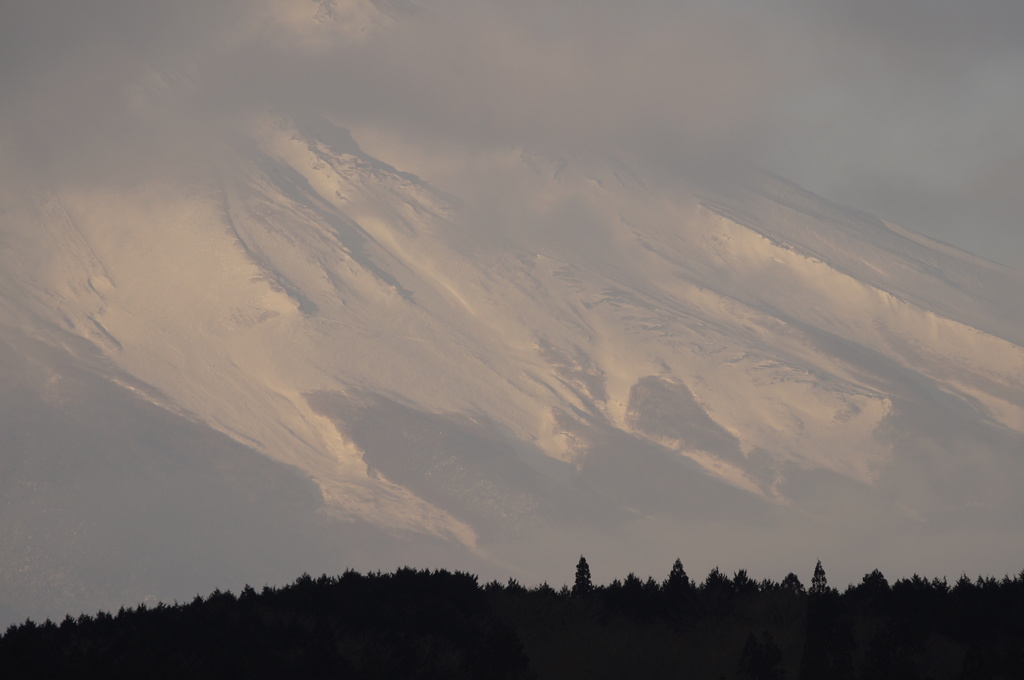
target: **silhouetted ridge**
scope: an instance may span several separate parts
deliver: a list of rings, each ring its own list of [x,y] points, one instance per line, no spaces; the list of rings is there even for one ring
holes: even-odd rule
[[[0,664],[7,678],[105,677],[110,678],[511,678],[525,677],[527,661],[513,631],[497,621],[483,591],[477,587],[476,577],[469,574],[401,569],[392,574],[360,574],[351,570],[337,577],[303,575],[288,586],[257,591],[248,586],[237,596],[217,590],[205,599],[199,596],[189,603],[122,610],[115,616],[106,613],[37,626],[30,622],[9,629],[0,643]]]
[[[9,628],[0,641],[0,665],[6,678],[120,677],[175,678],[668,678],[731,678],[747,680],[907,678],[965,680],[1024,677],[1024,576],[961,578],[952,586],[945,580],[916,575],[890,583],[877,569],[841,592],[830,585],[820,560],[807,589],[792,572],[781,581],[753,579],[742,569],[730,576],[715,567],[699,584],[691,580],[678,559],[663,582],[630,574],[607,585],[593,585],[587,560],[580,556],[574,587],[523,586],[514,580],[478,585],[475,575],[404,568],[392,574],[347,572],[335,577],[305,575],[286,587],[244,588],[239,595],[218,591],[187,603],[68,617],[60,624],[27,622]]]

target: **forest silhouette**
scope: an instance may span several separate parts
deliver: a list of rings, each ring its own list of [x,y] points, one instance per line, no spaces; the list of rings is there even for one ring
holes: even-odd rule
[[[607,585],[594,585],[586,559],[581,555],[572,587],[524,586],[513,580],[480,584],[473,574],[403,568],[392,573],[347,571],[337,576],[303,576],[283,587],[244,588],[238,595],[218,590],[190,602],[138,607],[37,623],[30,620],[9,627],[0,640],[0,667],[3,678],[397,678],[408,679],[457,678],[672,678],[765,680],[856,679],[1024,679],[1024,572],[1014,577],[962,577],[955,582],[915,575],[891,583],[876,569],[842,592],[830,586],[820,561],[807,588],[792,572],[780,581],[751,579],[743,569],[730,576],[715,568],[700,582],[692,581],[678,559],[662,582],[630,574]]]

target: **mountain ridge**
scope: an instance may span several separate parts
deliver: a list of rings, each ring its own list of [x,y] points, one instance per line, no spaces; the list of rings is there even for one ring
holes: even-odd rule
[[[734,542],[764,528],[743,525],[741,515],[761,514],[770,526],[757,540],[800,528],[801,540],[845,551],[834,528],[851,523],[865,537],[886,524],[879,512],[895,513],[888,536],[913,536],[924,517],[944,517],[957,528],[1020,509],[1012,483],[1022,476],[1016,452],[1024,441],[1024,351],[1020,324],[1001,314],[1003,300],[981,294],[1020,282],[1017,273],[828,203],[766,174],[761,190],[737,189],[719,195],[592,157],[549,156],[515,148],[478,157],[471,177],[438,190],[393,159],[379,160],[361,150],[352,134],[323,119],[253,115],[207,173],[129,188],[52,191],[35,201],[5,194],[0,251],[4,324],[58,349],[72,338],[96,356],[86,364],[95,376],[221,434],[315,481],[324,517],[452,546],[464,558],[540,576],[572,542],[629,547],[654,559],[666,539],[708,545],[717,530]],[[837,489],[835,499],[806,504],[815,487]],[[845,516],[878,502],[862,523]],[[466,190],[482,183],[501,189],[492,193]],[[892,560],[909,559],[891,546]]]

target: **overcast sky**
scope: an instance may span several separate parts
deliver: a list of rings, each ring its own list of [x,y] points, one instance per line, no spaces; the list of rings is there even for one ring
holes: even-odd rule
[[[416,0],[422,11],[359,41],[342,39],[314,22],[315,0],[57,0],[46,2],[7,0],[0,9],[0,149],[8,161],[53,182],[136,174],[137,166],[173,164],[200,153],[243,112],[261,107],[327,109],[356,124],[371,123],[403,135],[466,147],[522,143],[561,148],[604,148],[669,169],[677,158],[759,165],[822,195],[985,256],[1020,267],[1024,262],[1024,6],[1020,0],[757,0],[516,0]]]

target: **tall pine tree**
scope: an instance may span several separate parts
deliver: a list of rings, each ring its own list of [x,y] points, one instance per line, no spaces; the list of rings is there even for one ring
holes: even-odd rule
[[[590,568],[585,558],[582,554],[576,568],[575,581],[571,591],[572,597],[583,597],[589,595],[593,590]]]

